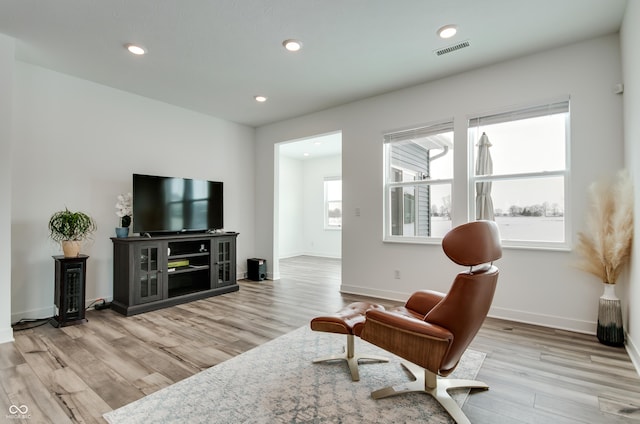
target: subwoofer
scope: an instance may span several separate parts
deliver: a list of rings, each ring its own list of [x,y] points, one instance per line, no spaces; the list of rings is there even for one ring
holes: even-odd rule
[[[267,270],[266,269],[266,260],[257,258],[251,258],[247,260],[247,278],[251,280],[257,281],[261,281],[266,279]]]

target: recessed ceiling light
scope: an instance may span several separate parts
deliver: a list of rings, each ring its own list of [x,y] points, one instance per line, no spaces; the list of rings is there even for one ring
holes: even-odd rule
[[[146,49],[140,46],[133,44],[126,44],[125,46],[130,53],[137,55],[143,55],[146,53]]]
[[[457,32],[457,28],[456,25],[447,25],[438,29],[437,33],[441,38],[446,39],[453,37]]]
[[[266,102],[267,98],[266,96],[258,95],[254,96],[254,98],[257,102]]]
[[[299,41],[294,39],[290,39],[283,41],[282,45],[284,46],[286,50],[293,52],[295,52],[299,51],[302,47],[302,42]]]
[[[311,155],[308,153],[303,153],[303,156],[307,157]]]

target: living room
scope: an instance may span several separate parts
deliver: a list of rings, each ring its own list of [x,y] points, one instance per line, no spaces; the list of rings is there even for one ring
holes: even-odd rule
[[[12,323],[21,319],[51,316],[54,292],[52,255],[60,254],[58,246],[49,241],[46,224],[52,212],[66,208],[87,211],[98,221],[98,231],[83,251],[89,255],[86,299],[112,298],[112,242],[117,219],[113,210],[117,195],[131,190],[131,173],[142,173],[206,179],[225,182],[225,229],[239,232],[237,253],[239,276],[244,276],[247,258],[266,257],[271,278],[279,276],[276,219],[274,146],[279,143],[342,131],[343,206],[341,292],[401,301],[417,289],[427,288],[445,292],[457,268],[444,257],[438,244],[387,243],[382,241],[383,158],[382,135],[387,131],[453,117],[462,152],[466,148],[466,121],[474,114],[548,101],[565,95],[570,98],[571,127],[569,221],[572,242],[584,228],[584,211],[588,209],[588,185],[623,168],[631,169],[633,181],[638,185],[640,123],[632,118],[640,113],[640,55],[634,47],[640,40],[640,30],[632,24],[640,20],[640,5],[630,0],[618,31],[509,59],[335,107],[255,127],[215,117],[73,76],[73,71],[59,72],[16,59],[16,38],[0,35],[0,93],[0,131],[0,192],[7,201],[0,203],[1,234],[0,255],[10,266],[0,270],[0,343],[13,341]],[[595,335],[598,299],[602,292],[602,282],[573,266],[578,257],[573,249],[512,249],[506,249],[499,264],[502,275],[489,316]],[[627,351],[636,368],[640,370],[640,318],[639,253],[634,250],[628,268],[615,286],[623,306]],[[454,191],[454,203],[461,206],[452,218],[457,225],[467,221],[468,194],[465,188]],[[455,165],[467,169],[466,156],[460,154]],[[617,84],[624,84],[624,94],[614,93]]]
[[[366,148],[381,138],[385,131],[427,121],[453,116],[455,122],[465,122],[471,114],[554,98],[563,93],[571,96],[571,210],[574,215],[571,232],[581,231],[588,200],[586,194],[591,183],[624,167],[633,169],[633,142],[628,138],[633,126],[629,119],[620,120],[629,113],[628,71],[621,68],[633,62],[625,48],[627,32],[605,36],[449,77],[433,82],[301,117],[257,128],[257,157],[270,157],[274,143],[342,130],[343,188],[342,291],[390,299],[403,299],[420,281],[434,281],[436,290],[447,291],[447,276],[453,271],[437,245],[428,246],[384,243],[381,238],[383,217],[381,203],[383,150]],[[493,316],[593,334],[595,318],[593,307],[601,293],[600,287],[584,283],[592,278],[574,266],[579,258],[575,252],[531,249],[508,249],[501,261],[502,278],[507,275],[519,276],[499,287],[492,308]],[[273,228],[274,189],[270,181],[275,169],[272,161],[259,161],[257,169],[257,201],[267,212],[258,216],[256,224],[259,228]],[[633,264],[624,282],[617,287],[626,304],[625,316],[629,319],[627,347],[638,366],[638,348],[634,340],[636,292]],[[256,244],[268,259],[277,258],[268,230],[257,233]],[[613,94],[616,82],[624,74],[625,92],[623,96]],[[453,200],[463,205],[468,202],[465,191]],[[402,279],[394,279],[394,269],[401,269]],[[545,276],[530,271],[544,266]],[[625,16],[627,20],[634,6],[631,2]],[[624,143],[611,143],[612,138],[620,138]],[[578,123],[583,112],[585,121]],[[361,211],[360,217],[353,212],[357,209]]]

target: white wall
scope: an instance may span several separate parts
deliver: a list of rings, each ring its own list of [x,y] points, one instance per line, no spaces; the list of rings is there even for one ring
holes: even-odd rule
[[[640,1],[629,1],[627,7],[621,32],[621,46],[623,67],[624,95],[624,128],[625,150],[625,165],[631,171],[635,187],[635,195],[634,238],[635,244],[632,254],[629,280],[621,283],[627,294],[624,299],[627,306],[627,349],[636,367],[640,372],[640,250],[639,246],[640,234],[640,166],[640,104],[640,52],[637,47],[640,42],[640,26],[636,23],[640,22]]]
[[[132,190],[132,172],[224,181],[225,229],[238,231],[238,273],[246,272],[246,259],[254,256],[255,173],[254,129],[196,113],[177,107],[20,62],[15,62],[14,119],[14,150],[12,180],[12,288],[11,299],[13,319],[51,316],[53,308],[53,282],[54,264],[51,256],[60,254],[59,247],[48,239],[47,224],[51,213],[66,207],[87,212],[96,219],[98,226],[93,242],[83,247],[83,253],[89,254],[86,296],[89,300],[101,297],[112,298],[112,238],[117,221],[114,205],[118,194]]]
[[[304,161],[304,242],[304,252],[308,255],[336,258],[341,258],[341,230],[324,230],[324,181],[326,177],[342,177],[342,158],[340,154],[336,156],[324,157]]]
[[[281,155],[279,163],[279,230],[277,234],[279,238],[279,259],[301,255],[306,255],[341,258],[341,230],[324,230],[324,177],[341,177],[341,155],[320,158],[299,160]]]
[[[11,197],[12,141],[12,112],[14,53],[14,40],[10,38],[0,34],[0,197],[4,200],[0,201],[0,261],[5,264],[11,263]],[[11,326],[11,268],[3,265],[0,269],[0,344],[13,340],[13,332]]]
[[[513,60],[313,114],[257,128],[257,156],[270,158],[274,143],[342,129],[344,218],[342,236],[342,291],[404,300],[415,289],[428,288],[446,291],[457,268],[446,259],[438,245],[417,245],[382,243],[383,160],[382,132],[454,116],[457,135],[455,141],[456,179],[466,182],[467,162],[466,121],[469,115],[507,107],[546,101],[568,93],[571,97],[571,188],[569,203],[573,214],[573,235],[582,228],[587,186],[600,175],[614,172],[623,166],[622,120],[622,99],[611,90],[621,79],[619,40],[617,34]],[[577,258],[571,252],[524,249],[507,249],[499,263],[501,276],[491,315],[551,326],[595,333],[598,297],[603,293],[600,281],[570,265]],[[259,201],[266,211],[272,210],[274,165],[265,160],[257,170]],[[262,257],[272,258],[273,216],[267,213],[257,217],[257,251]],[[458,209],[454,216],[455,224],[462,223],[466,218],[467,187],[465,183],[454,188],[453,200]],[[401,270],[401,280],[393,279],[394,269]],[[360,217],[355,216],[355,208],[361,209]]]
[[[278,179],[279,183],[279,231],[276,236],[279,237],[279,257],[283,258],[296,256],[304,254],[304,186],[303,161],[280,155]]]

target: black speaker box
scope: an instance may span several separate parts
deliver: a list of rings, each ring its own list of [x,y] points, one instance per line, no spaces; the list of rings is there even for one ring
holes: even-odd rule
[[[251,258],[247,260],[247,267],[248,271],[247,275],[248,279],[255,281],[261,281],[266,279],[266,272],[267,274],[266,265],[266,260],[257,258]]]

